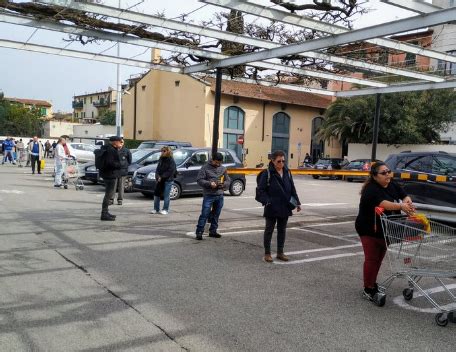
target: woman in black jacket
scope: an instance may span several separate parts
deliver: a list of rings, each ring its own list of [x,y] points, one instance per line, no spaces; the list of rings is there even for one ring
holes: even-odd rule
[[[155,174],[156,181],[156,185],[154,193],[154,208],[151,212],[151,214],[159,213],[165,215],[167,215],[169,211],[170,195],[171,187],[173,183],[175,177],[176,171],[176,165],[173,158],[171,147],[166,146],[161,149],[161,155],[159,159]],[[160,196],[163,195],[164,201],[163,209],[160,212]]]
[[[298,212],[301,211],[300,203],[291,174],[285,164],[285,153],[279,150],[273,153],[267,170],[262,172],[259,176],[258,183],[258,195],[259,201],[264,205],[264,216],[266,220],[266,224],[264,234],[264,243],[265,253],[264,260],[267,262],[272,262],[271,249],[271,238],[277,222],[277,259],[284,261],[289,261],[288,257],[284,254],[284,247],[288,217],[292,215],[292,209],[296,208]]]

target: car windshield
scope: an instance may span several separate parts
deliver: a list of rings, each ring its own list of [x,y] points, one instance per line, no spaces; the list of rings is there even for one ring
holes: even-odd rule
[[[177,150],[173,152],[173,157],[177,166],[181,165],[186,159],[190,156],[191,152],[186,150]]]
[[[147,155],[151,153],[151,151],[150,150],[140,149],[132,153],[132,163],[136,163],[140,160],[147,156]]]
[[[329,165],[331,164],[331,160],[329,159],[322,159],[318,160],[317,164],[324,165]]]
[[[139,145],[138,149],[141,149],[154,148],[154,146],[157,144],[154,142],[143,142]]]
[[[354,160],[356,161],[351,161],[348,166],[349,167],[360,167],[364,166],[364,163],[365,165],[367,161],[361,160]]]

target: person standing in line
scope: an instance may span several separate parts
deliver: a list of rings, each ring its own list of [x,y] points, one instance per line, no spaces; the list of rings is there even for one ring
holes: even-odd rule
[[[25,146],[23,142],[22,137],[16,144],[16,153],[17,161],[19,162],[19,166],[21,167],[23,166],[22,163],[24,160]]]
[[[45,151],[44,158],[49,158],[50,156],[51,143],[50,143],[48,139],[45,143],[44,148],[45,146]]]
[[[15,147],[15,143],[14,143],[13,139],[8,136],[6,140],[4,141],[2,146],[3,148],[3,152],[4,156],[2,161],[2,165],[9,160],[11,164],[12,163],[14,165],[16,164],[15,160],[13,156],[13,151]]]
[[[35,174],[35,162],[37,165],[37,170],[38,174],[41,174],[41,167],[40,160],[42,160],[44,156],[44,150],[43,146],[36,135],[35,137],[34,135],[33,140],[29,145],[28,147],[28,151],[30,154],[32,170],[32,174]]]
[[[95,151],[96,165],[98,163],[100,175],[104,180],[105,186],[105,193],[102,204],[102,210],[100,220],[105,221],[115,221],[116,217],[115,215],[109,213],[109,206],[110,200],[114,198],[117,183],[117,179],[121,176],[121,165],[120,150],[122,146],[122,138],[118,136],[113,136],[109,138],[109,144],[103,146],[98,150]],[[97,163],[97,158],[100,161]]]
[[[163,215],[167,215],[169,213],[170,195],[171,188],[177,171],[175,162],[172,155],[172,151],[170,147],[166,146],[161,149],[161,155],[159,159],[155,174],[156,182],[154,193],[154,207],[150,214],[159,213]],[[163,194],[164,202],[163,208],[160,212],[160,198]]]
[[[362,244],[365,257],[363,268],[363,277],[364,285],[363,296],[374,303],[378,303],[378,295],[379,291],[377,282],[377,276],[387,249],[380,218],[374,209],[379,206],[385,210],[384,214],[389,215],[400,214],[402,211],[408,214],[414,214],[415,208],[411,199],[400,186],[392,180],[392,172],[384,162],[376,162],[371,166],[370,175],[362,187],[359,208],[359,212],[355,222],[355,228],[360,238]]]
[[[273,262],[271,254],[271,242],[273,231],[277,223],[277,259],[283,261],[288,261],[289,259],[284,253],[284,248],[288,218],[292,215],[293,208],[296,207],[297,211],[301,211],[300,203],[291,173],[285,165],[285,153],[279,149],[273,153],[267,170],[262,172],[259,176],[258,181],[258,199],[264,207],[265,226],[264,235],[264,249],[265,251],[264,260],[269,263]]]
[[[66,139],[64,137],[60,137],[56,146],[55,153],[55,159],[54,164],[55,170],[54,187],[59,188],[62,186],[62,177],[64,172],[64,168],[66,164],[66,160],[72,157],[74,157],[70,146],[66,143]]]
[[[50,156],[52,158],[54,158],[56,149],[58,143],[55,141],[52,143],[52,152]]]
[[[203,189],[203,196],[202,209],[198,221],[196,229],[196,240],[202,240],[205,225],[210,215],[211,224],[209,230],[209,237],[218,238],[222,236],[217,232],[218,226],[218,222],[224,203],[224,190],[228,188],[230,184],[230,179],[224,166],[222,166],[223,156],[221,153],[217,152],[212,157],[211,161],[204,165],[199,172],[197,178],[197,182]]]
[[[125,181],[128,174],[128,168],[132,161],[132,157],[131,153],[129,149],[124,147],[125,142],[122,138],[121,143],[121,148],[119,151],[121,167],[121,172],[120,170],[121,176],[117,180],[116,186],[117,194],[117,204],[122,205],[125,187]],[[109,204],[111,206],[114,202],[114,195]]]
[[[29,151],[30,145],[32,142],[33,144],[33,139],[32,140],[31,138],[27,144],[27,158],[26,167],[30,166],[31,162],[31,155]]]

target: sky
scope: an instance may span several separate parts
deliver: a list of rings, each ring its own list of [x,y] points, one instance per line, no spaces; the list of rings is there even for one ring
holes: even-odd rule
[[[116,88],[116,65],[107,63],[36,53],[19,50],[0,48],[0,89],[8,97],[24,98],[46,100],[52,102],[54,111],[71,112],[72,96],[100,91],[104,91],[111,87]],[[131,10],[145,13],[154,14],[158,12],[164,12],[167,18],[173,18],[183,13],[187,13],[197,9],[191,16],[197,22],[203,19],[210,18],[213,13],[221,10],[209,5],[205,5],[195,0],[169,0],[165,2],[154,0],[145,0],[140,4],[136,6],[141,0],[120,0],[123,8],[133,6]],[[62,47],[68,44],[62,40],[67,35],[29,28],[0,23],[0,39],[28,41],[31,43]],[[355,28],[359,28],[388,22],[415,15],[414,13],[376,1],[366,1],[365,6],[371,8],[370,12],[357,19],[354,24]],[[116,50],[112,43],[94,44],[85,47],[77,43],[71,43],[67,49],[86,50],[97,52],[105,50],[107,55],[116,55]],[[138,55],[137,59],[146,60],[151,56],[149,52],[144,53],[144,48],[137,48],[127,45],[121,45],[121,54],[130,57]],[[133,75],[141,74],[145,70],[121,65],[121,77],[123,82]],[[118,6],[118,0],[105,0],[104,3],[109,6]],[[253,0],[259,4],[270,5],[268,0]]]

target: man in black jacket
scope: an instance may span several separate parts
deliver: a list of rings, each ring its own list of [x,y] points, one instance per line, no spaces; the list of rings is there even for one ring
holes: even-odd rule
[[[105,186],[105,195],[103,199],[102,207],[101,220],[106,221],[115,221],[116,216],[109,213],[108,208],[110,200],[114,197],[117,181],[117,180],[121,175],[121,163],[120,150],[122,147],[122,137],[114,136],[109,138],[110,144],[101,147],[100,152],[101,165],[99,169],[100,175],[104,180]]]
[[[132,161],[132,157],[131,153],[129,149],[124,147],[124,141],[122,138],[121,143],[121,148],[119,151],[120,161],[121,167],[120,176],[117,180],[116,186],[117,194],[117,204],[122,205],[125,186],[125,181],[128,174],[128,168]],[[114,202],[114,198],[115,192],[112,199],[111,197],[109,204],[111,206]]]

